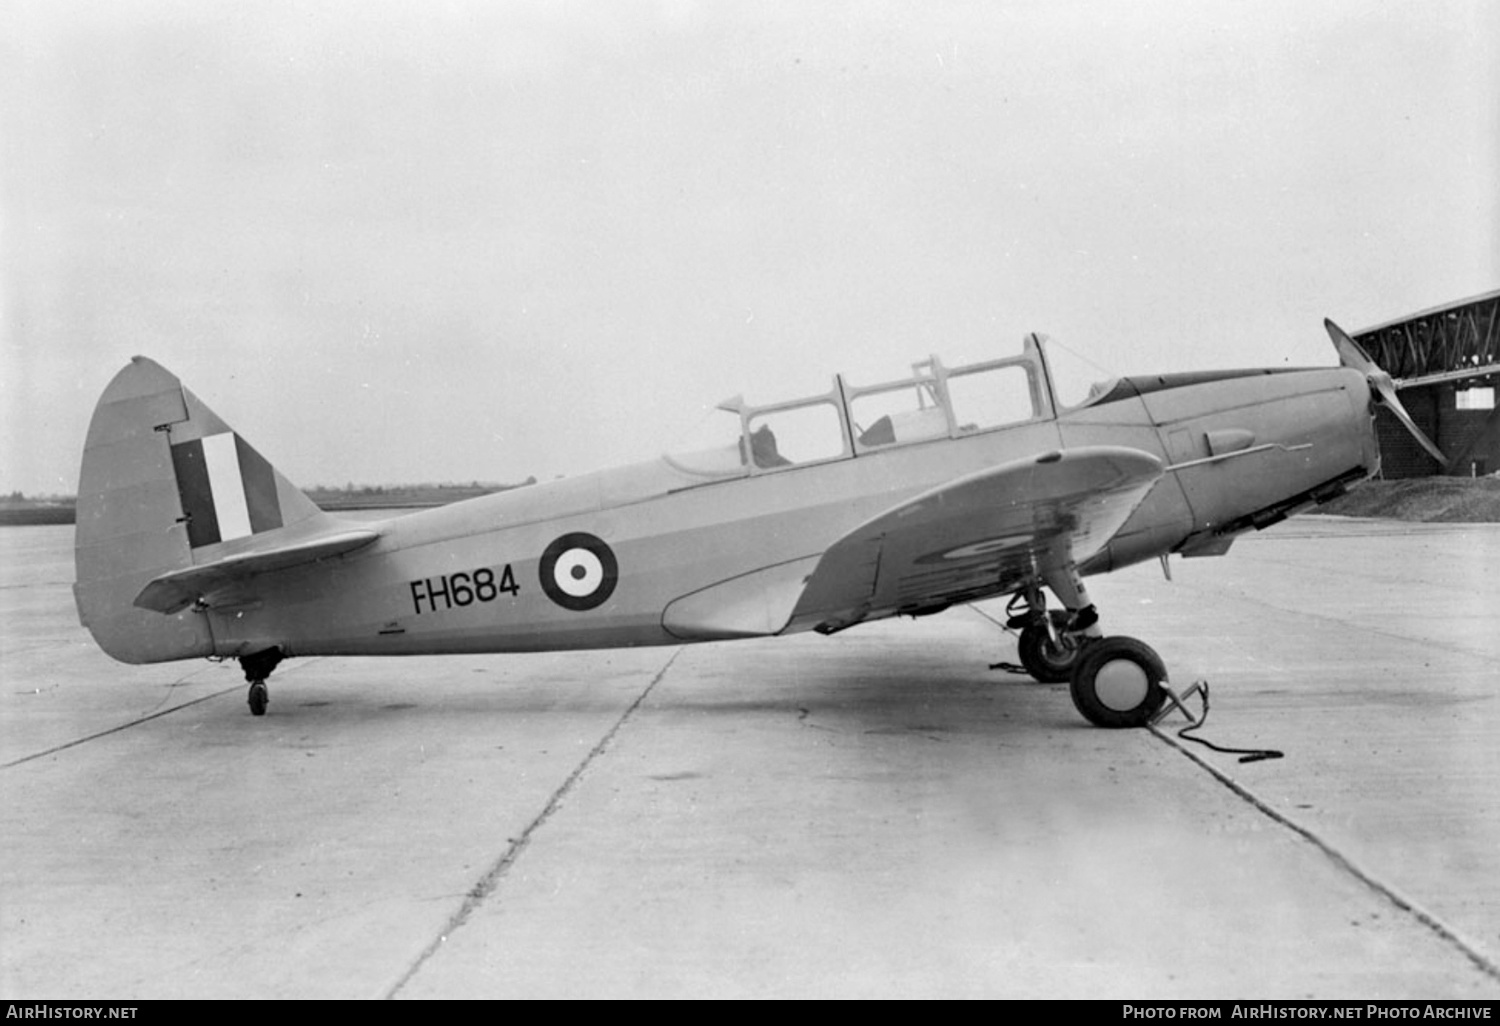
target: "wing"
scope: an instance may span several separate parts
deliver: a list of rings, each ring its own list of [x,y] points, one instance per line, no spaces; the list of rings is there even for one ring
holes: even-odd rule
[[[1010,591],[1045,569],[1080,564],[1105,548],[1163,473],[1163,463],[1153,455],[1133,448],[1099,446],[1073,449],[1007,463],[945,484],[883,513],[847,534],[822,555],[799,600],[788,629],[814,628],[829,632],[884,615],[933,613],[952,604]]]
[[[371,529],[340,529],[335,532],[229,556],[211,562],[164,573],[152,579],[134,600],[136,606],[168,614],[176,613],[207,593],[231,583],[262,573],[285,569],[347,553],[369,544],[379,537],[379,532]]]

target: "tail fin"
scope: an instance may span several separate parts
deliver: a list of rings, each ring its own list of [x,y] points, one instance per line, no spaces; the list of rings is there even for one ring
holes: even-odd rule
[[[135,600],[149,582],[160,575],[218,559],[255,546],[257,537],[326,515],[166,370],[149,359],[137,356],[110,382],[95,408],[85,444],[78,489],[75,599],[81,621],[106,653],[126,663],[145,663],[209,655],[215,650],[208,617],[190,608],[168,615],[135,606]]]

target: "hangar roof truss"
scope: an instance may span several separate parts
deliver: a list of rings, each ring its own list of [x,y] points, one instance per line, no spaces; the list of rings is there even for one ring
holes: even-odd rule
[[[1404,387],[1500,374],[1500,289],[1490,293],[1363,330],[1354,337],[1379,366],[1384,368]]]

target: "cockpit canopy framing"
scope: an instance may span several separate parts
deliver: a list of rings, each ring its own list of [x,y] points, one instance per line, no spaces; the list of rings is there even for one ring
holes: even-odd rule
[[[909,377],[857,387],[836,374],[827,393],[754,406],[737,395],[716,407],[738,419],[738,440],[717,448],[664,456],[674,468],[698,476],[716,478],[757,475],[885,451],[893,447],[968,436],[1055,417],[1058,409],[1044,352],[1045,337],[1029,333],[1018,356],[948,367],[935,355],[913,364]]]

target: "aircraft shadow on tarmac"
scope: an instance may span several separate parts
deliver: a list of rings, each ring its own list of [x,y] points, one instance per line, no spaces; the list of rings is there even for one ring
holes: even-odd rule
[[[983,649],[938,655],[914,636],[910,646],[882,637],[865,646],[852,637],[835,648],[819,638],[825,653],[802,647],[803,659],[782,657],[771,667],[757,657],[767,650],[757,642],[725,645],[720,659],[712,649],[696,650],[690,663],[676,662],[657,678],[659,667],[672,657],[663,651],[654,672],[649,666],[607,667],[603,656],[574,655],[566,673],[552,663],[536,674],[527,657],[477,657],[486,663],[449,676],[438,693],[418,683],[435,663],[355,659],[321,660],[291,667],[263,725],[358,730],[364,725],[399,723],[417,728],[483,718],[624,714],[630,706],[632,718],[690,718],[701,730],[715,730],[715,721],[771,716],[845,734],[960,734],[974,741],[1012,739],[1019,733],[1038,730],[1090,730],[1071,711],[1066,684],[1039,684],[1025,676],[989,669]]]

